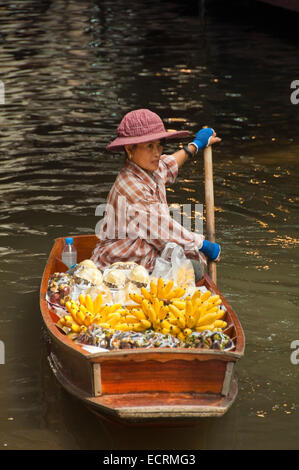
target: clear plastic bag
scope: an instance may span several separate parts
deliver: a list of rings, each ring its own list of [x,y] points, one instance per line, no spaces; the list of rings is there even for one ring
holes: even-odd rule
[[[160,257],[157,258],[154,269],[151,275],[151,278],[157,278],[161,277],[165,281],[173,280],[175,285],[188,289],[191,288],[195,288],[195,276],[193,266],[191,260],[186,257],[183,248],[176,243],[170,242],[165,247]]]

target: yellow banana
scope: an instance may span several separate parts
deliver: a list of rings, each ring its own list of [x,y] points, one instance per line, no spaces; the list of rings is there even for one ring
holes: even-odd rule
[[[161,320],[165,319],[167,315],[169,310],[168,306],[163,305],[160,310],[159,315],[159,320]]]
[[[199,332],[206,330],[213,330],[214,326],[213,324],[209,324],[211,325],[206,325],[198,326],[196,327],[196,331]]]
[[[178,326],[174,325],[171,325],[170,330],[171,334],[176,335],[181,332],[181,330]]]
[[[188,337],[192,333],[192,329],[190,328],[185,328],[183,331],[184,335]]]
[[[150,320],[153,324],[155,323],[157,318],[156,315],[154,308],[150,305],[148,307],[148,316]]]
[[[185,315],[180,314],[178,317],[177,321],[177,325],[181,328],[184,329],[186,326],[186,319]]]
[[[181,312],[175,305],[171,304],[169,306],[170,313],[171,312],[177,317],[179,316]]]
[[[201,299],[203,303],[204,302],[211,296],[211,292],[209,290],[207,291],[201,295]]]
[[[166,335],[169,334],[170,334],[170,330],[167,328],[162,328],[161,332]]]
[[[94,315],[90,312],[85,315],[84,323],[86,327],[90,326],[94,319]]]
[[[80,331],[80,325],[79,325],[76,323],[72,323],[71,328],[72,332],[77,333],[81,332]]]
[[[114,327],[114,329],[119,330],[126,331],[130,331],[132,330],[132,326],[130,325],[128,325],[124,323],[117,323]]]
[[[80,304],[86,307],[85,300],[85,296],[81,293],[79,296],[78,301],[79,299]]]
[[[182,310],[186,308],[186,303],[185,301],[175,300],[172,302],[172,306],[173,305],[179,309]]]
[[[151,328],[151,324],[152,325],[150,321],[145,319],[141,319],[140,322],[143,326],[147,329]]]
[[[133,293],[129,293],[129,297],[135,302],[139,304],[141,304],[143,300],[143,297],[137,294]]]
[[[227,324],[228,323],[222,320],[215,320],[214,322],[214,326],[217,328],[226,328]]]
[[[125,318],[126,323],[131,324],[129,323],[133,324],[136,323],[136,319],[137,320],[135,316],[133,315],[126,315]]]
[[[149,291],[144,287],[141,287],[141,292],[143,296],[146,300],[151,301],[151,295]]]
[[[148,318],[149,313],[148,315],[149,307],[149,302],[145,299],[143,299],[141,305],[143,311]]]
[[[70,313],[72,307],[72,303],[69,301],[68,300],[65,304],[65,306]]]
[[[90,313],[94,313],[94,307],[92,299],[90,295],[88,293],[85,297],[85,305],[87,309]]]
[[[166,320],[162,320],[161,323],[162,328],[165,329],[170,330],[171,325],[172,326],[170,322]]]
[[[167,297],[171,291],[173,287],[174,283],[173,279],[172,281],[171,279],[166,285],[164,288],[163,295],[166,300],[167,298]]]
[[[153,296],[157,296],[157,286],[154,281],[155,280],[151,280],[150,283],[150,292]]]
[[[177,338],[181,340],[183,343],[185,340],[185,336],[183,332],[181,331],[177,334]]]
[[[73,317],[70,315],[66,315],[64,316],[65,324],[65,325],[71,327],[71,326],[74,322]]]
[[[84,325],[85,323],[85,316],[81,310],[79,309],[76,313],[76,320],[79,325]]]
[[[96,314],[100,311],[102,304],[103,298],[102,294],[99,294],[94,301],[94,313]]]
[[[107,329],[111,329],[110,324],[106,322],[101,322],[103,323],[97,323],[97,325],[103,328]]]
[[[131,315],[134,315],[136,319],[140,320],[138,321],[145,320],[146,320],[146,316],[142,310],[138,309],[137,310],[136,308],[131,310]]]
[[[157,296],[159,299],[163,298],[164,290],[164,282],[162,278],[160,277],[159,276],[157,283]]]
[[[121,319],[121,315],[116,313],[112,314],[115,315],[108,321],[107,319],[107,323],[109,323],[110,327],[113,328],[118,324],[119,324]]]
[[[205,325],[213,323],[217,318],[218,320],[217,315],[219,314],[213,313],[208,313],[199,319],[196,325],[198,327],[202,325]]]

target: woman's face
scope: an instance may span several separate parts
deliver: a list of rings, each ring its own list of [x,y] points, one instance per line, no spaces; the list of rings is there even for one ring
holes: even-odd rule
[[[155,141],[140,144],[130,145],[125,147],[128,155],[132,157],[129,159],[145,170],[154,171],[158,169],[159,164],[159,160],[163,151],[163,147],[159,139]]]

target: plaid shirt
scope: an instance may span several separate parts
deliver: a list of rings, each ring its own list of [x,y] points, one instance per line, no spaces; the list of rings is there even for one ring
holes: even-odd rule
[[[101,224],[101,229],[98,235],[100,240],[93,252],[91,259],[102,269],[117,261],[134,261],[144,266],[151,272],[154,267],[156,259],[161,253],[168,242],[174,242],[182,246],[187,257],[196,259],[206,265],[206,258],[199,250],[204,240],[204,236],[186,229],[171,217],[166,198],[166,186],[174,183],[178,172],[178,166],[174,156],[161,155],[158,169],[153,172],[146,171],[128,159],[120,172],[108,196],[105,216]]]

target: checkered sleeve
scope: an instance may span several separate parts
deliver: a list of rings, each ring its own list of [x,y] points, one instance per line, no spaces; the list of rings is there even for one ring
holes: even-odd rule
[[[159,175],[167,186],[173,184],[178,174],[178,165],[176,159],[173,155],[162,155],[160,159],[158,171]]]

